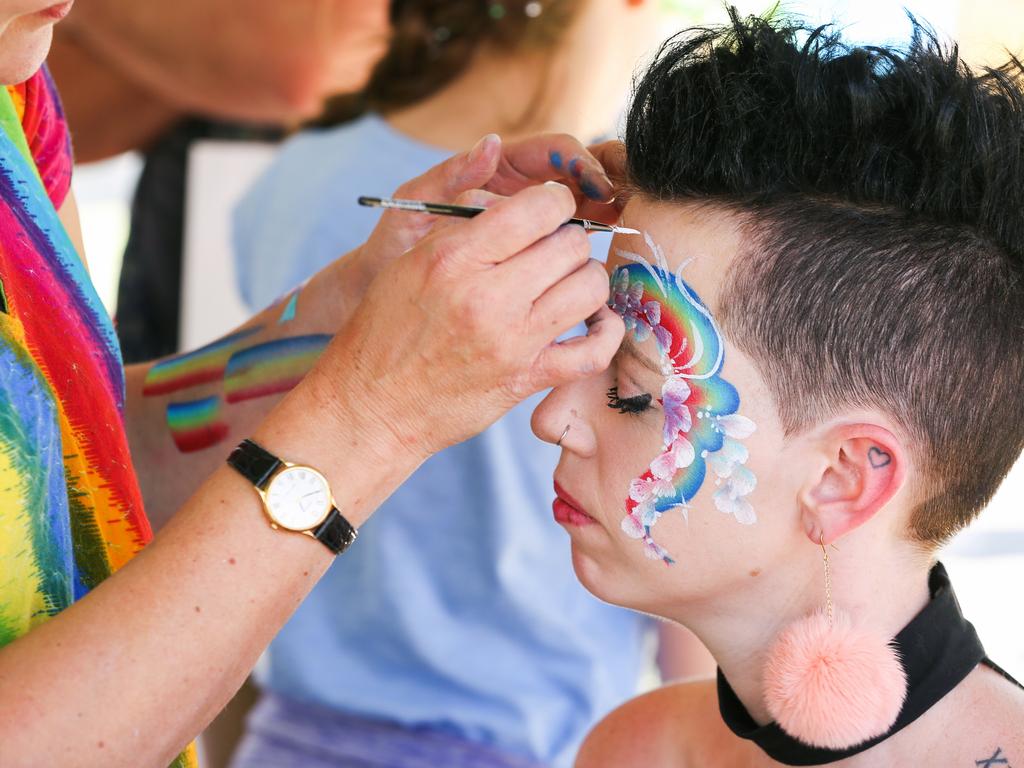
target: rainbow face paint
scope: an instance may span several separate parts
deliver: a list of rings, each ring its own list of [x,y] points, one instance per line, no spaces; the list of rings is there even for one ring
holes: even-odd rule
[[[646,555],[672,565],[674,561],[666,550],[655,542],[650,531],[666,511],[678,509],[687,517],[689,503],[703,485],[709,467],[720,485],[713,498],[716,508],[746,525],[756,522],[755,512],[746,498],[756,487],[756,477],[745,465],[749,451],[740,441],[756,430],[753,422],[737,413],[740,398],[734,386],[719,376],[725,360],[723,339],[708,309],[678,271],[670,271],[659,248],[645,235],[656,261],[656,265],[635,254],[617,250],[618,255],[633,262],[619,268],[612,277],[611,307],[624,319],[626,330],[639,343],[654,339],[666,377],[660,398],[665,414],[662,451],[651,463],[645,473],[631,482],[622,529],[629,537],[643,540]]]
[[[328,335],[318,334],[285,338],[258,344],[235,353],[228,362],[225,370],[224,390],[227,403],[233,403],[288,391],[295,386],[312,367],[332,337]]]
[[[154,365],[148,372],[144,381],[143,396],[152,396],[168,394],[184,389],[212,382],[220,381],[224,374],[228,361],[244,340],[261,331],[263,326],[244,329],[191,352],[168,359]]]
[[[167,408],[167,423],[178,450],[184,453],[194,452],[213,446],[227,437],[229,429],[221,414],[221,400],[219,396],[212,396],[207,398],[179,403],[168,403]]]

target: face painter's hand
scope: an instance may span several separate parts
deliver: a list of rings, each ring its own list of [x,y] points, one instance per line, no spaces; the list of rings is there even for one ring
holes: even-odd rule
[[[529,185],[547,181],[557,181],[567,186],[573,193],[577,206],[573,216],[593,218],[611,223],[618,218],[608,220],[615,193],[613,184],[600,161],[576,139],[566,134],[550,134],[538,135],[506,144],[503,149],[499,165],[494,176],[483,188],[498,194],[510,195]]]
[[[614,186],[615,197],[611,204],[603,203],[588,203],[581,207],[581,217],[597,220],[612,224],[617,222],[630,197],[627,181],[627,161],[625,144],[618,140],[612,140],[588,147],[589,152],[595,157]]]
[[[569,216],[582,215],[610,223],[618,219],[618,210],[609,201],[613,195],[613,188],[600,163],[577,139],[565,134],[545,134],[505,144],[495,134],[483,137],[471,151],[456,155],[398,188],[392,197],[446,203],[452,203],[468,190],[479,189],[506,196],[547,181],[560,181],[572,191],[578,209]],[[346,258],[359,260],[360,273],[367,284],[388,261],[404,253],[428,233],[439,217],[411,212],[385,211],[365,244]]]
[[[334,402],[346,414],[359,413],[359,420],[392,450],[413,451],[419,459],[478,433],[531,393],[599,372],[606,367],[622,340],[622,320],[607,308],[608,278],[601,264],[590,260],[587,236],[580,227],[561,224],[574,213],[576,203],[570,190],[558,184],[529,187],[507,198],[492,199],[487,211],[472,220],[459,220],[437,229],[397,260],[387,265],[371,286],[352,320],[341,330],[306,381],[321,393],[320,402]],[[591,317],[589,336],[555,344],[558,335]]]

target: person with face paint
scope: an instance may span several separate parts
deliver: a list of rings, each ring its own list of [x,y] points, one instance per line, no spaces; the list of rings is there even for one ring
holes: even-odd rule
[[[66,124],[44,61],[54,24],[71,11],[71,2],[0,0],[0,213],[0,666],[0,761],[6,765],[115,766],[193,765],[196,753],[186,746],[234,693],[266,644],[381,501],[427,456],[483,429],[523,397],[606,366],[621,338],[622,322],[605,306],[606,280],[581,228],[561,226],[574,214],[613,220],[615,209],[584,199],[574,178],[547,186],[536,182],[560,178],[547,160],[553,151],[578,154],[606,200],[613,191],[597,160],[568,136],[549,136],[505,145],[493,135],[406,185],[408,196],[473,203],[488,189],[506,196],[474,220],[436,223],[429,216],[388,215],[355,254],[312,279],[298,300],[266,311],[226,338],[177,360],[123,369],[111,325],[88,278],[70,186],[71,155]],[[180,507],[154,540],[143,508],[139,474],[155,505]],[[224,451],[205,459],[184,447],[230,435]],[[572,344],[553,344],[558,335],[589,316],[590,334]]]
[[[606,372],[553,390],[533,415],[536,434],[562,447],[553,513],[570,534],[575,573],[597,597],[689,626],[719,662],[718,679],[672,685],[623,705],[591,733],[578,756],[578,768],[633,766],[1004,766],[1024,763],[1024,690],[992,661],[960,609],[936,550],[985,506],[1024,446],[1024,218],[1024,66],[1017,60],[998,70],[973,71],[919,23],[907,48],[854,48],[833,29],[809,29],[787,18],[741,18],[733,8],[728,25],[688,31],[668,42],[637,86],[624,137],[630,197],[620,222],[642,234],[615,236],[609,255],[610,303],[627,327],[623,344]]]

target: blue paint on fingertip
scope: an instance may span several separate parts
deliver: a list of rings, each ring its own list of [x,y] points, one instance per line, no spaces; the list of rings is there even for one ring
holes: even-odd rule
[[[563,165],[563,161],[561,153],[557,151],[550,151],[549,156],[550,164],[557,169],[561,169]]]
[[[585,196],[592,200],[599,201],[603,201],[605,196],[601,192],[599,188],[591,181],[583,180],[580,185],[581,190]]]

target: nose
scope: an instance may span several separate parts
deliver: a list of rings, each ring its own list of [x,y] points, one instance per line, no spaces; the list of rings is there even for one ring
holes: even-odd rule
[[[582,456],[591,456],[597,443],[592,429],[583,415],[583,404],[580,399],[580,384],[576,383],[554,388],[536,408],[531,419],[531,426],[536,436],[540,439],[553,444],[559,444],[563,451],[570,451]]]

